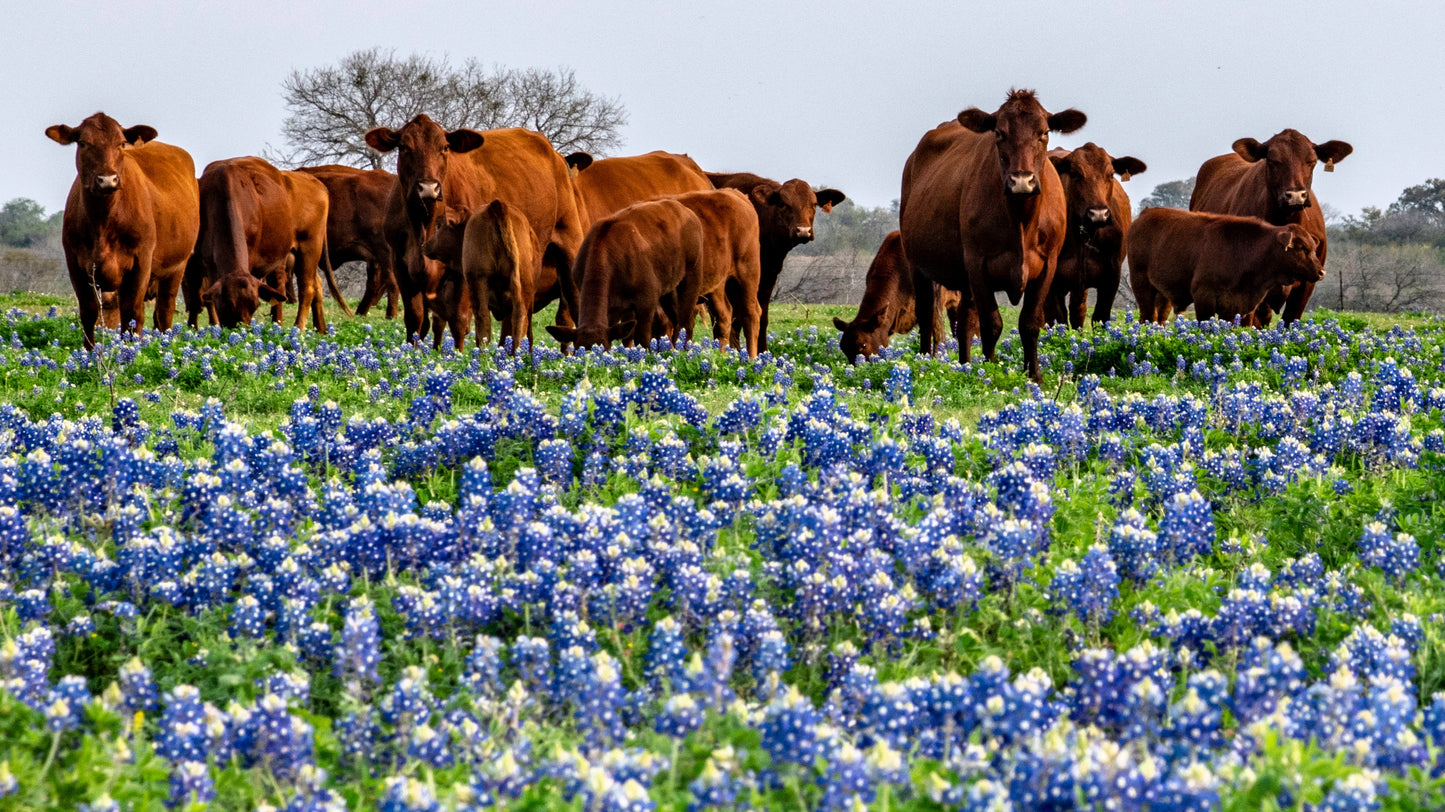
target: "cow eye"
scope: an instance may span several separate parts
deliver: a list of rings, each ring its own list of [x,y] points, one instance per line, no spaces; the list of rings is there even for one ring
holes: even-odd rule
[[[449,152],[449,146],[445,144],[441,146],[441,153],[445,153]]]

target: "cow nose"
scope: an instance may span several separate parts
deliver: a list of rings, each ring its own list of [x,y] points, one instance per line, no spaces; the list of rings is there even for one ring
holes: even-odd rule
[[[439,182],[435,181],[418,181],[418,195],[421,200],[441,200],[441,188]]]
[[[1290,207],[1305,207],[1309,205],[1309,194],[1308,190],[1288,190],[1283,193],[1282,200],[1285,206]]]
[[[116,191],[119,187],[119,174],[111,173],[96,176],[96,188],[100,191]]]
[[[1038,183],[1036,174],[1032,172],[1010,172],[1007,177],[1006,188],[1009,194],[1034,194],[1038,192]]]
[[[1090,207],[1086,213],[1088,221],[1093,224],[1102,225],[1110,222],[1111,216],[1109,209],[1106,207]]]
[[[812,226],[798,226],[794,228],[794,236],[797,238],[807,240],[812,240],[814,235]]]

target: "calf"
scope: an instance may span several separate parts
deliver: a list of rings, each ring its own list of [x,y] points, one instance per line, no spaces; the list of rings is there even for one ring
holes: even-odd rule
[[[548,331],[563,344],[607,347],[612,340],[627,339],[631,343],[646,345],[652,340],[655,315],[665,301],[679,305],[677,313],[668,314],[674,323],[681,323],[682,304],[697,301],[696,287],[704,240],[703,226],[696,215],[674,198],[635,204],[594,222],[579,248],[574,268],[579,287],[579,316],[576,328],[560,325],[547,326]]]
[[[532,339],[531,316],[535,302],[536,274],[540,267],[534,236],[528,221],[518,209],[500,200],[495,200],[474,215],[468,210],[448,210],[444,222],[424,245],[424,253],[428,258],[442,262],[448,268],[442,287],[456,291],[450,295],[467,297],[469,314],[475,319],[475,342],[478,347],[491,340],[491,314],[501,322],[503,338],[512,338],[515,349],[523,338]],[[436,297],[428,299],[428,306],[442,320],[460,309],[460,303],[449,304],[445,314],[432,305]]]
[[[887,235],[874,258],[866,275],[864,295],[854,319],[848,323],[836,316],[832,321],[841,334],[840,347],[851,363],[859,357],[870,358],[881,348],[888,346],[892,335],[909,333],[917,324],[913,275],[903,254],[900,232],[896,230]],[[955,335],[959,332],[956,323],[961,297],[959,292],[941,288],[935,284],[934,335],[941,336],[945,312]]]
[[[701,223],[704,235],[703,257],[696,282],[690,294],[679,288],[675,325],[693,334],[698,297],[706,297],[719,339],[734,347],[746,344],[750,356],[755,358],[762,348],[765,307],[760,301],[763,270],[759,237],[760,223],[754,207],[743,194],[731,188],[678,194],[672,198],[693,212]],[[722,325],[733,325],[731,330],[723,330]]]
[[[1112,158],[1105,150],[1090,142],[1074,150],[1054,149],[1048,154],[1062,182],[1068,211],[1066,235],[1045,306],[1046,319],[1052,323],[1069,323],[1075,330],[1083,327],[1089,287],[1098,289],[1093,322],[1109,321],[1121,278],[1121,268],[1126,252],[1126,236],[1132,220],[1131,203],[1120,182],[1145,171],[1147,165],[1133,157]]]
[[[1318,282],[1325,273],[1318,256],[1319,241],[1301,224],[1274,226],[1259,218],[1153,208],[1144,211],[1128,232],[1131,283],[1143,319],[1163,323],[1172,307],[1177,314],[1193,303],[1197,319],[1245,317],[1246,321],[1270,292],[1281,286]]]

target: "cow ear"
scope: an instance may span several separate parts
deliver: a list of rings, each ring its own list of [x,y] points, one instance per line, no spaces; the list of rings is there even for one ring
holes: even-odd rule
[[[275,304],[281,304],[286,302],[287,298],[285,293],[270,284],[263,283],[258,286],[258,295],[260,299]]]
[[[1067,173],[1069,160],[1073,151],[1061,149],[1052,149],[1046,155],[1057,172],[1061,175]]]
[[[825,188],[816,192],[819,207],[826,213],[831,212],[834,206],[838,205],[846,199],[846,195],[839,190],[829,188]]]
[[[156,139],[158,135],[156,128],[145,125],[136,125],[123,130],[123,134],[127,142],[133,145],[138,144],[142,144]]]
[[[614,340],[620,340],[633,334],[636,328],[636,319],[625,321],[611,326],[608,331],[609,339]]]
[[[386,153],[395,149],[399,143],[399,134],[387,127],[377,127],[365,133],[364,140],[367,145],[378,152]]]
[[[755,206],[766,206],[775,203],[779,195],[779,188],[775,185],[759,184],[751,189],[748,194],[749,197]]]
[[[1232,147],[1233,151],[1246,161],[1251,163],[1266,158],[1267,150],[1265,146],[1253,138],[1241,138],[1233,143]]]
[[[957,120],[964,128],[976,133],[987,133],[996,129],[997,119],[995,115],[986,113],[978,108],[969,108],[957,114]]]
[[[1112,159],[1113,171],[1126,181],[1133,175],[1141,174],[1147,170],[1147,165],[1138,159],[1128,156]]]
[[[62,145],[69,145],[74,143],[76,139],[76,131],[68,125],[59,124],[48,127],[45,131],[46,136]]]
[[[1353,147],[1348,143],[1336,140],[1332,140],[1315,146],[1315,154],[1319,160],[1331,164],[1341,161],[1353,152]]]
[[[469,207],[464,206],[460,207],[455,207],[447,209],[447,223],[454,226],[461,225],[465,225],[470,219],[473,213]],[[501,202],[499,201],[493,201],[493,206]]]
[[[1294,246],[1294,233],[1288,228],[1283,228],[1276,232],[1276,238],[1285,251],[1291,251]]]
[[[1049,116],[1047,124],[1050,130],[1066,134],[1071,133],[1081,128],[1086,124],[1087,118],[1086,114],[1074,108],[1069,108]]]
[[[833,319],[833,323],[836,329],[837,329],[841,332],[845,332],[849,324],[840,318],[835,316]]]
[[[568,167],[578,172],[582,171],[591,166],[594,160],[590,154],[585,152],[580,151],[569,154],[565,157],[565,161]]]
[[[447,143],[452,152],[459,153],[466,153],[481,147],[484,141],[484,136],[475,130],[467,129],[459,129],[446,134]]]
[[[576,329],[572,327],[567,327],[556,325],[548,325],[545,329],[561,344],[566,344],[575,343],[576,335]]]
[[[199,293],[199,298],[202,304],[209,304],[219,296],[220,280],[218,279],[209,286],[202,288]]]

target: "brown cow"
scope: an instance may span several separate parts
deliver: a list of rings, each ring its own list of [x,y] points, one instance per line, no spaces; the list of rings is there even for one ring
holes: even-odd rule
[[[390,195],[385,228],[401,293],[408,338],[426,331],[425,294],[435,292],[442,276],[442,264],[424,259],[420,247],[439,225],[447,206],[478,211],[497,198],[517,208],[527,218],[541,252],[538,260],[546,271],[537,275],[536,299],[542,303],[561,297],[558,324],[570,324],[574,295],[569,282],[572,263],[585,233],[584,217],[579,211],[567,164],[542,134],[517,128],[481,132],[465,129],[448,132],[422,113],[397,130],[381,127],[366,132],[366,143],[380,152],[398,151],[398,182]],[[490,319],[488,313],[475,313],[475,318]],[[458,333],[454,338],[460,347],[464,338]]]
[[[532,308],[535,301],[535,274],[540,267],[530,225],[520,211],[500,200],[494,200],[480,212],[473,214],[466,210],[448,209],[443,223],[423,246],[423,252],[429,258],[443,263],[449,270],[444,280],[456,278],[452,286],[458,295],[469,299],[468,315],[489,311],[501,321],[503,338],[513,338],[513,348],[518,347],[522,338],[532,339]],[[478,347],[491,340],[490,320],[477,318],[475,342]],[[429,307],[444,319],[461,308],[449,305],[445,314],[432,305],[433,300],[446,298],[439,294],[429,300]],[[440,345],[440,325],[438,321],[433,345]]]
[[[1126,235],[1132,220],[1131,203],[1120,182],[1145,171],[1146,165],[1134,157],[1113,158],[1103,149],[1090,142],[1074,150],[1055,149],[1048,153],[1063,185],[1068,213],[1067,231],[1045,309],[1049,323],[1068,323],[1075,329],[1083,328],[1089,287],[1098,290],[1092,321],[1105,322],[1110,319],[1113,302],[1118,290],[1126,251]]]
[[[105,298],[114,298],[117,325],[144,327],[146,296],[155,296],[154,327],[163,331],[172,325],[178,292],[199,228],[199,195],[192,158],[184,149],[156,141],[157,130],[144,124],[125,128],[103,113],[95,113],[76,127],[57,125],[47,128],[46,135],[61,145],[78,144],[76,155],[77,176],[69,193],[62,224],[62,242],[71,283],[76,293],[86,349],[94,347],[94,328]]]
[[[1333,171],[1333,165],[1350,155],[1353,149],[1349,143],[1334,140],[1316,145],[1296,129],[1285,129],[1262,144],[1251,137],[1239,139],[1232,146],[1234,152],[1209,159],[1200,168],[1190,203],[1190,210],[1259,217],[1274,225],[1298,224],[1304,227],[1316,241],[1319,262],[1323,265],[1327,254],[1327,237],[1322,209],[1312,190],[1313,171],[1317,161],[1325,162],[1325,171]],[[1261,326],[1267,326],[1275,310],[1282,310],[1282,319],[1287,325],[1301,317],[1314,288],[1315,282],[1303,282],[1290,289],[1273,290],[1255,314],[1254,322]]]
[[[847,197],[842,192],[831,188],[814,191],[808,183],[797,178],[781,183],[750,173],[710,173],[706,174],[716,188],[734,188],[746,194],[756,211],[759,224],[761,269],[758,297],[761,310],[759,333],[760,352],[766,350],[769,305],[786,256],[795,246],[813,241],[816,209],[820,208],[826,213]],[[742,322],[733,322],[731,334],[736,342]],[[735,300],[731,305],[735,311],[738,304]]]
[[[896,230],[886,235],[867,272],[863,297],[854,319],[846,322],[837,316],[832,321],[840,333],[840,348],[849,360],[855,363],[858,357],[869,358],[888,345],[892,335],[906,334],[917,326],[913,275],[903,254],[900,232]],[[945,317],[956,336],[958,332],[956,320],[959,314],[960,294],[935,285],[935,306],[933,328],[935,335],[941,335]]]
[[[341,299],[326,253],[327,216],[330,202],[324,185],[310,174],[280,170],[256,156],[216,161],[206,167],[199,181],[201,197],[201,228],[194,255],[186,273],[185,291],[190,324],[195,327],[204,304],[214,320],[227,327],[249,324],[262,299],[271,302],[273,320],[279,322],[293,275],[299,302],[295,325],[302,326],[309,311],[315,330],[325,332],[327,328],[316,269],[322,264],[334,298]]]
[[[581,307],[577,327],[549,326],[548,331],[563,344],[572,343],[579,347],[608,346],[612,340],[627,338],[629,342],[646,346],[653,337],[654,315],[669,294],[680,311],[670,314],[676,324],[696,301],[701,261],[704,253],[704,228],[697,215],[673,197],[635,204],[594,222],[577,255],[576,269]]]
[[[387,299],[386,319],[394,319],[397,314],[399,293],[392,269],[390,251],[385,239],[384,226],[388,200],[397,178],[394,174],[381,169],[365,170],[343,165],[332,164],[297,169],[319,179],[326,187],[330,198],[327,231],[327,250],[333,267],[357,260],[366,264],[365,290],[355,312],[362,317],[385,295]]]
[[[1325,272],[1318,256],[1319,242],[1303,224],[1272,225],[1259,218],[1192,212],[1163,208],[1145,209],[1128,233],[1131,284],[1143,319],[1163,323],[1171,306],[1177,314],[1193,303],[1197,319],[1248,317],[1271,291],[1282,285],[1318,282]]]
[[[925,134],[907,161],[903,174],[900,219],[904,251],[914,271],[918,310],[933,311],[932,281],[953,290],[966,291],[964,311],[977,310],[986,358],[993,360],[1002,325],[994,292],[1004,290],[1014,304],[1024,299],[1019,321],[1026,372],[1036,382],[1042,381],[1037,348],[1043,317],[1043,308],[1065,234],[1067,216],[1062,185],[1046,154],[1049,131],[1072,132],[1083,126],[1087,116],[1073,108],[1050,115],[1030,90],[1014,90],[996,114],[970,108]],[[934,347],[931,322],[920,323],[921,346]],[[959,337],[961,360],[970,361],[971,336]]]

